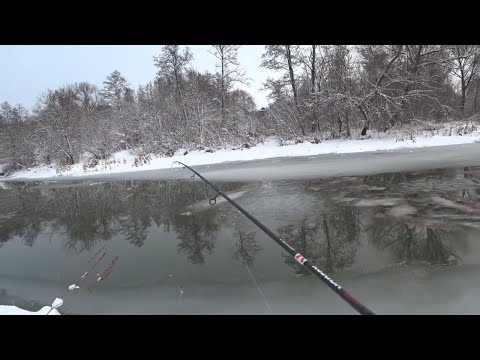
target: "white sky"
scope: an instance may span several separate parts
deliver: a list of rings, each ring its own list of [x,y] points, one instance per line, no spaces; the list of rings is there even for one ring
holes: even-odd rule
[[[152,58],[161,52],[161,45],[4,45],[0,45],[0,102],[7,101],[12,104],[22,104],[28,108],[32,107],[41,93],[48,89],[54,89],[70,83],[84,81],[89,82],[101,87],[103,82],[110,73],[117,69],[127,79],[134,89],[154,79],[156,72]],[[248,87],[241,84],[237,86],[246,90],[254,97],[258,108],[267,105],[267,93],[260,90],[266,80],[272,73],[260,67],[261,57],[264,49],[264,45],[243,45],[239,51],[239,61],[246,71],[246,76],[252,79]],[[208,52],[210,45],[191,45],[190,48],[194,56],[193,67],[202,72],[206,71],[215,72],[215,57]]]

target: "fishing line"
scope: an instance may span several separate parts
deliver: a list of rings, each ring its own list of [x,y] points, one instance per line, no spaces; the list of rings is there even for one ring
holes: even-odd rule
[[[246,267],[254,283],[263,299],[266,305],[269,310],[270,313],[273,313],[272,309],[270,305],[255,279],[255,278],[249,268],[248,264],[245,264]]]

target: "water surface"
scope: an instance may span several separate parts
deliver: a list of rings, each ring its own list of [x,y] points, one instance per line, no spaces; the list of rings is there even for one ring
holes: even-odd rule
[[[201,181],[193,180],[187,175],[184,180],[105,181],[4,183],[0,193],[0,304],[14,303],[23,308],[38,308],[58,297],[64,297],[63,313],[76,314],[270,314],[269,309],[249,273],[254,276],[274,314],[355,314],[354,310],[317,279],[307,273],[276,244],[236,209],[219,197],[215,206],[210,206],[208,200],[216,194]],[[480,167],[460,168],[303,180],[227,182],[215,183],[242,206],[362,301],[367,307],[379,314],[421,314],[480,313],[480,245]],[[118,259],[103,281],[96,280],[116,256]],[[73,282],[81,288],[70,292],[67,288]]]

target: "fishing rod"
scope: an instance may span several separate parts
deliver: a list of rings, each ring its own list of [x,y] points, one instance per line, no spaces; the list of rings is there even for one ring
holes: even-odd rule
[[[216,205],[216,198],[220,195],[233,205],[286,251],[298,262],[321,280],[331,289],[353,308],[362,315],[375,315],[375,314],[349,293],[336,282],[316,266],[311,264],[303,255],[299,253],[285,241],[278,237],[270,230],[224,193],[218,189],[200,174],[189,166],[179,161],[175,161],[174,164],[177,163],[185,167],[195,174],[191,176],[192,180],[196,175],[217,192],[217,195],[209,200],[210,205]]]

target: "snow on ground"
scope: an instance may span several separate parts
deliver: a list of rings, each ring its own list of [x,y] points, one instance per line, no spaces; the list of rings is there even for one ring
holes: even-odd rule
[[[4,182],[0,181],[0,189],[7,190],[9,189],[9,186]]]
[[[32,311],[25,310],[15,306],[7,305],[0,305],[0,315],[61,315],[56,309],[63,305],[64,301],[60,298],[56,298],[51,306],[45,306],[36,312]]]
[[[27,310],[22,309],[15,306],[10,306],[0,305],[0,315],[46,315],[48,312],[48,315],[60,315],[60,314],[56,309],[50,310],[53,309],[49,306],[44,306],[43,308],[36,312],[31,312]]]
[[[354,140],[329,140],[316,144],[309,142],[280,146],[276,139],[268,139],[264,142],[248,149],[235,150],[227,149],[218,150],[210,153],[203,150],[192,151],[184,155],[185,149],[178,150],[173,157],[158,157],[151,155],[150,161],[140,165],[135,165],[136,155],[128,151],[117,152],[109,159],[91,168],[84,169],[84,163],[75,164],[66,170],[59,172],[52,166],[43,166],[17,172],[7,178],[10,179],[22,178],[35,179],[57,177],[82,176],[95,174],[116,173],[162,169],[182,166],[178,164],[171,164],[175,161],[180,161],[191,166],[213,164],[227,162],[256,160],[280,157],[309,156],[327,154],[354,153],[383,150],[388,151],[399,149],[473,143],[480,140],[480,130],[464,135],[453,135],[449,136],[439,135],[430,136],[425,135],[398,141],[398,137],[392,136],[386,136],[382,138]]]

